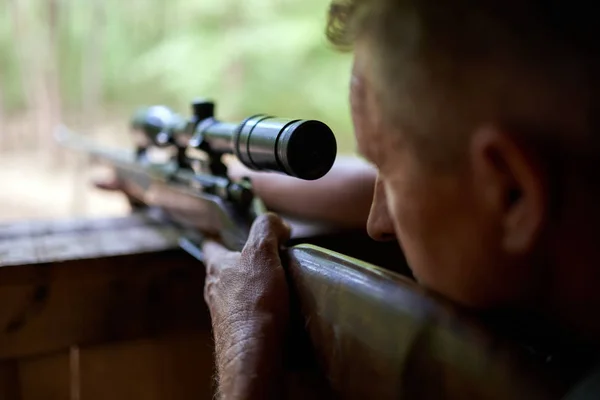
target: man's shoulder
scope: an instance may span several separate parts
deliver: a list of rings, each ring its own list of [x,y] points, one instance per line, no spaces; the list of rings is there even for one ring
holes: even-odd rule
[[[565,400],[596,400],[600,399],[600,364],[594,370],[583,378],[582,381],[577,384],[574,389],[570,391],[564,399]]]

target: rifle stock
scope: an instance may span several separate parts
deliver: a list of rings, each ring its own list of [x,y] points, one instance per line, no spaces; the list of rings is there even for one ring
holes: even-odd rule
[[[308,333],[310,345],[317,358],[319,367],[334,392],[342,398],[414,399],[560,399],[565,392],[567,384],[563,371],[554,370],[517,348],[514,343],[492,334],[465,312],[427,292],[411,280],[401,275],[329,250],[310,245],[298,245],[289,250],[288,272],[301,322]]]

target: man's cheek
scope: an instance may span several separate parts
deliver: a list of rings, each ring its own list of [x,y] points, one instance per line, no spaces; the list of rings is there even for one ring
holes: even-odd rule
[[[420,206],[414,199],[410,192],[405,185],[395,185],[392,183],[385,183],[385,192],[389,214],[393,221],[397,235],[410,236],[418,227],[421,213]]]
[[[388,196],[387,198],[388,202],[388,208],[390,219],[392,217],[395,234],[401,246],[406,254],[407,258],[411,256],[414,247],[415,233],[414,225],[415,223],[415,217],[410,210],[403,198],[398,196]]]
[[[390,211],[390,215],[394,220],[394,228],[397,238],[412,271],[418,279],[422,272],[422,265],[427,264],[426,255],[427,257],[426,242],[426,221],[424,219],[424,211],[421,204],[413,198],[409,196],[403,196],[401,191],[388,196],[388,207]]]

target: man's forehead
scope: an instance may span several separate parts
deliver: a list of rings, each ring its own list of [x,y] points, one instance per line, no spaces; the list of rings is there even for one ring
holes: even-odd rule
[[[354,59],[351,80],[352,105],[355,123],[355,133],[357,144],[357,152],[366,159],[377,164],[377,159],[381,149],[380,137],[381,110],[378,109],[373,91],[374,89],[372,79],[372,59],[370,53],[369,48],[365,42],[357,42],[354,51]]]
[[[355,134],[357,147],[357,151],[360,155],[368,160],[372,160],[371,153],[372,153],[370,136],[371,130],[367,121],[369,117],[368,113],[366,87],[364,74],[356,56],[355,55],[350,84],[351,88],[351,104],[354,121]]]

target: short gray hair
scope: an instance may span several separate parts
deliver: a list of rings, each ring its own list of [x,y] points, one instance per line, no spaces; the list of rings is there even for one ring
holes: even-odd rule
[[[381,96],[385,97],[383,104],[392,108],[384,114],[400,117],[394,123],[405,125],[404,130],[413,131],[415,140],[440,156],[458,152],[472,128],[483,122],[509,126],[557,143],[561,150],[588,148],[594,142],[593,155],[598,154],[596,127],[600,124],[600,111],[594,103],[596,93],[600,93],[600,40],[600,25],[594,3],[581,0],[332,0],[326,32],[331,43],[343,50],[349,50],[356,40],[368,39],[378,63],[376,71],[381,78]]]

